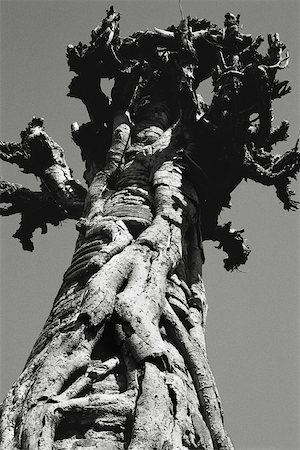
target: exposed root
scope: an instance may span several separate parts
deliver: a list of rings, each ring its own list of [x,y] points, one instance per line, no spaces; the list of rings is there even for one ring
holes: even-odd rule
[[[209,367],[208,362],[200,347],[195,346],[188,333],[167,302],[163,314],[165,325],[176,346],[182,354],[193,379],[201,407],[201,412],[205,422],[210,431],[212,439],[214,444],[214,448],[220,450],[232,450],[233,446],[223,426],[223,419],[220,401],[213,376]]]
[[[137,402],[132,433],[132,438],[128,450],[154,450],[166,448],[179,448],[173,446],[172,435],[173,415],[171,402],[164,374],[153,364],[146,362],[145,364],[143,380],[141,382],[141,392]]]

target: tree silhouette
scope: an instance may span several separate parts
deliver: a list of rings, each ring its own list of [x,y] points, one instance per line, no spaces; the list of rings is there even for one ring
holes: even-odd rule
[[[224,428],[222,407],[214,378],[208,363],[205,345],[206,300],[202,276],[203,240],[214,240],[227,254],[224,264],[226,270],[233,270],[245,263],[250,251],[242,236],[243,230],[234,230],[229,222],[222,225],[217,222],[221,210],[230,206],[231,194],[245,178],[274,188],[287,211],[298,208],[289,185],[300,169],[298,145],[281,156],[272,154],[274,144],[288,138],[288,124],[285,120],[277,129],[272,129],[272,101],[290,92],[288,81],[278,82],[276,73],[287,66],[289,57],[278,34],[268,35],[268,52],[264,57],[258,50],[263,38],[241,33],[239,17],[227,12],[223,29],[205,19],[187,18],[165,30],[139,31],[126,38],[119,37],[119,15],[111,6],[101,25],[92,31],[90,44],[68,45],[67,57],[70,70],[76,74],[69,87],[69,96],[79,98],[87,108],[91,122],[72,125],[72,138],[80,149],[85,166],[84,176],[88,189],[74,179],[64,157],[63,149],[46,134],[42,118],[33,118],[21,135],[21,143],[1,143],[1,159],[16,164],[26,173],[33,173],[41,182],[40,191],[33,192],[17,184],[1,181],[2,216],[21,213],[21,225],[13,236],[20,240],[24,250],[33,251],[33,233],[38,227],[46,234],[48,224],[57,225],[64,219],[77,219],[78,237],[74,254],[50,314],[21,375],[9,392],[2,406],[2,444],[4,449],[69,449],[77,447],[112,449],[232,449],[233,445]],[[210,76],[213,82],[214,94],[210,105],[205,104],[197,89]],[[103,77],[115,80],[110,99],[100,90]]]

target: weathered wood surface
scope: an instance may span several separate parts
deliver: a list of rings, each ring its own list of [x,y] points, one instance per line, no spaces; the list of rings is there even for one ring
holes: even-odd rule
[[[1,143],[1,158],[35,174],[41,181],[41,192],[34,193],[18,185],[2,182],[2,201],[13,205],[2,210],[3,216],[19,212],[22,216],[21,226],[15,235],[26,250],[32,250],[32,233],[40,226],[44,232],[48,223],[55,225],[66,218],[77,219],[78,236],[73,257],[49,316],[21,375],[9,392],[2,406],[1,423],[1,448],[39,450],[84,448],[95,449],[165,450],[176,449],[228,450],[234,447],[224,428],[221,402],[208,361],[205,345],[206,298],[202,277],[203,239],[215,239],[228,254],[224,268],[231,270],[246,262],[249,251],[238,231],[216,222],[221,209],[229,205],[231,193],[243,178],[251,178],[265,185],[273,185],[287,210],[297,207],[287,186],[299,169],[299,154],[296,148],[279,157],[270,153],[275,142],[286,139],[288,126],[285,121],[276,131],[271,128],[271,101],[289,92],[287,84],[275,83],[275,72],[284,66],[283,47],[278,35],[269,36],[269,52],[264,58],[256,51],[262,39],[240,33],[236,16],[228,16],[224,31],[204,20],[190,18],[169,29],[135,34],[123,40],[119,38],[119,16],[111,7],[101,26],[94,30],[90,45],[68,46],[68,66],[77,74],[70,86],[70,96],[80,98],[87,107],[92,122],[80,126],[72,124],[72,139],[80,147],[85,166],[86,191],[74,178],[65,161],[62,149],[45,133],[42,120],[35,117],[21,136],[21,144]],[[205,105],[196,90],[200,82],[212,74],[215,93],[211,106]],[[111,102],[100,89],[100,78],[115,77]],[[257,112],[258,122],[254,127],[249,116]]]
[[[174,129],[169,129],[152,144],[152,151],[140,142],[138,149],[129,146],[127,150],[131,156],[118,182],[122,189],[109,191],[105,199],[94,192],[103,189],[97,178],[90,187],[85,220],[81,222],[78,244],[70,269],[66,270],[65,280],[44,328],[29,358],[26,369],[6,399],[2,420],[3,448],[12,448],[18,440],[23,448],[71,448],[75,445],[87,445],[91,448],[124,448],[124,444],[130,448],[202,448],[213,448],[212,440],[218,448],[230,448],[231,444],[223,428],[219,399],[203,345],[203,330],[206,304],[201,275],[201,240],[199,240],[197,194],[186,179],[183,193],[183,168],[176,163],[177,147],[172,139]],[[184,327],[178,316],[187,323]],[[183,262],[183,254],[190,263]]]

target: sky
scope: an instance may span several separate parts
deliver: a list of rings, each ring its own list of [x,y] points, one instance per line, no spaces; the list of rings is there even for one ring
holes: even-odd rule
[[[239,186],[232,196],[233,208],[221,214],[221,222],[232,221],[234,228],[246,230],[244,234],[252,250],[248,263],[235,272],[225,272],[222,260],[224,256],[212,243],[205,243],[204,279],[209,307],[206,336],[209,360],[220,392],[225,412],[225,426],[238,450],[295,450],[300,448],[299,426],[299,213],[284,211],[272,187],[266,187],[250,181]],[[75,177],[82,180],[83,166],[78,148],[71,142],[70,125],[73,121],[88,122],[88,115],[80,101],[66,96],[73,74],[68,71],[65,55],[67,44],[89,43],[91,30],[100,23],[112,1],[45,1],[1,1],[1,92],[0,140],[18,141],[20,132],[34,115],[44,117],[46,130],[64,149],[68,163],[73,168]],[[71,260],[77,234],[74,221],[66,222],[60,227],[49,227],[47,235],[34,234],[35,251],[31,253],[23,251],[19,242],[11,237],[18,227],[19,216],[1,219],[1,368],[1,400],[22,370],[32,347],[48,315],[65,271]],[[277,145],[274,153],[281,153],[295,146],[299,131],[299,2],[290,0],[232,1],[195,1],[181,0],[184,14],[208,19],[222,27],[226,12],[240,13],[244,32],[254,36],[278,32],[289,49],[290,66],[279,74],[280,80],[289,79],[293,92],[274,104],[274,127],[284,120],[290,121],[290,139]],[[179,23],[180,17],[177,0],[139,1],[124,0],[112,2],[121,15],[121,36],[126,36],[138,30],[160,28]],[[22,174],[17,167],[2,164],[2,177],[6,180],[19,183],[33,190],[38,190],[37,180],[31,175]],[[199,87],[204,99],[210,100],[212,87],[208,81]],[[295,181],[292,186],[300,201],[299,184]]]

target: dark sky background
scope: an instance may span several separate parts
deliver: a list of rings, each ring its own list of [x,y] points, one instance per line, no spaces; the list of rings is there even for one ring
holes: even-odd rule
[[[225,425],[238,450],[296,450],[300,448],[299,427],[299,213],[285,211],[276,196],[274,188],[261,186],[249,181],[240,185],[232,197],[233,208],[221,214],[221,222],[232,220],[234,228],[245,228],[245,235],[252,250],[248,263],[239,270],[229,274],[223,267],[223,254],[210,243],[205,244],[206,259],[204,277],[209,307],[207,330],[207,343],[209,359],[219,388],[225,412]],[[111,2],[101,1],[1,1],[1,140],[18,141],[20,132],[34,115],[44,117],[46,130],[65,150],[67,160],[77,178],[82,180],[83,165],[78,151],[70,136],[70,124],[74,121],[81,123],[89,120],[81,101],[65,97],[73,74],[68,71],[65,54],[68,43],[89,42],[91,30],[100,22]],[[68,221],[58,228],[50,227],[46,236],[36,232],[34,238],[35,249],[33,253],[23,251],[19,242],[11,237],[18,227],[19,216],[1,219],[1,400],[18,376],[49,312],[65,271],[71,259],[76,237],[75,224]],[[289,79],[293,89],[292,93],[274,103],[274,127],[284,120],[290,121],[290,140],[277,145],[275,152],[281,153],[295,146],[299,131],[299,1],[188,1],[182,0],[184,14],[208,19],[222,27],[226,11],[240,13],[244,32],[256,35],[278,32],[288,47],[291,59],[289,67],[280,73],[280,79]],[[179,23],[180,17],[177,1],[124,1],[114,1],[115,6],[121,13],[121,35],[125,36],[137,30],[160,28]],[[33,176],[21,174],[17,167],[5,165],[2,171],[2,178],[38,191],[38,183]],[[199,91],[209,101],[212,88],[210,82],[204,82]],[[292,187],[300,198],[298,185],[295,181]]]

